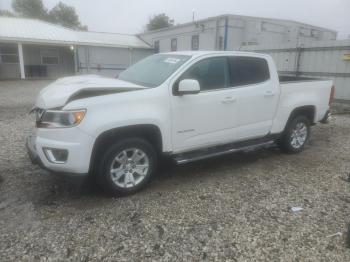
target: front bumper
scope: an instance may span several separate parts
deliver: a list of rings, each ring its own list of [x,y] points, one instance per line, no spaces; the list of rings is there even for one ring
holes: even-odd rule
[[[33,164],[37,164],[42,165],[42,164],[39,157],[37,153],[35,142],[36,138],[35,136],[30,136],[26,138],[26,144],[25,144],[27,149],[28,155],[30,159]]]
[[[66,129],[58,130],[42,130],[38,129],[36,135],[27,137],[26,142],[26,146],[29,157],[33,164],[39,165],[42,168],[50,171],[54,173],[63,174],[73,176],[82,176],[87,175],[89,171],[92,148],[94,141],[94,139],[80,130],[76,128],[70,130]],[[63,163],[51,163],[44,151],[45,148],[60,149],[64,149],[69,152],[67,161]]]
[[[38,165],[42,168],[49,171],[54,171],[49,169],[44,165],[39,156],[36,149],[36,143],[35,145],[36,137],[32,135],[26,138],[26,146],[28,155],[33,165]]]

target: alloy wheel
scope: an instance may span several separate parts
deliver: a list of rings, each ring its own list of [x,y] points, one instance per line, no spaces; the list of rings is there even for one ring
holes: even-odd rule
[[[119,152],[112,162],[110,169],[110,176],[112,180],[118,187],[125,188],[131,188],[136,186],[142,182],[145,178],[149,171],[150,166],[150,162],[149,158],[146,153],[142,150],[137,148],[130,148]]]

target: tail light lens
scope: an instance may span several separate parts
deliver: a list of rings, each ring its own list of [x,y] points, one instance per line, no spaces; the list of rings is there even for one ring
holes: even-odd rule
[[[330,96],[329,102],[329,106],[331,106],[333,103],[335,99],[335,86],[332,86]]]

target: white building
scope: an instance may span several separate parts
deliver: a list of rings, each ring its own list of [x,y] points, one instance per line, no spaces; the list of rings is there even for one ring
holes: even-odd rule
[[[153,48],[138,37],[134,35],[117,34],[74,31],[60,26],[37,20],[30,19],[16,18],[0,17],[0,79],[11,79],[40,78],[55,79],[63,76],[84,73],[95,73],[112,76],[116,76],[132,64],[145,57],[154,53]]]
[[[287,20],[253,17],[234,15],[221,15],[223,16],[214,17],[153,31],[148,32],[138,35],[146,42],[155,47],[156,51],[163,52],[189,50],[236,50],[243,46],[251,45],[293,43],[291,42],[307,43],[312,41],[327,40],[335,40],[337,36],[337,32],[332,30],[292,21]]]

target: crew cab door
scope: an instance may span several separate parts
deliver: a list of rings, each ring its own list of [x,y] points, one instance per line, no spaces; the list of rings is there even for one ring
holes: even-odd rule
[[[240,140],[245,140],[265,136],[270,132],[277,107],[279,98],[279,87],[275,78],[274,80],[270,73],[268,62],[265,58],[248,56],[233,56],[229,58],[231,86],[235,87],[237,91],[237,104],[238,116],[237,139]]]
[[[225,56],[214,57],[206,58],[197,62],[191,66],[181,75],[172,88],[174,92],[171,99],[172,107],[172,137],[174,152],[186,151],[232,141],[236,138],[235,134],[237,106],[237,99],[233,90],[229,88],[229,83],[228,58]],[[198,81],[200,85],[200,92],[196,94],[177,95],[176,90],[180,81],[186,79],[193,79]]]

